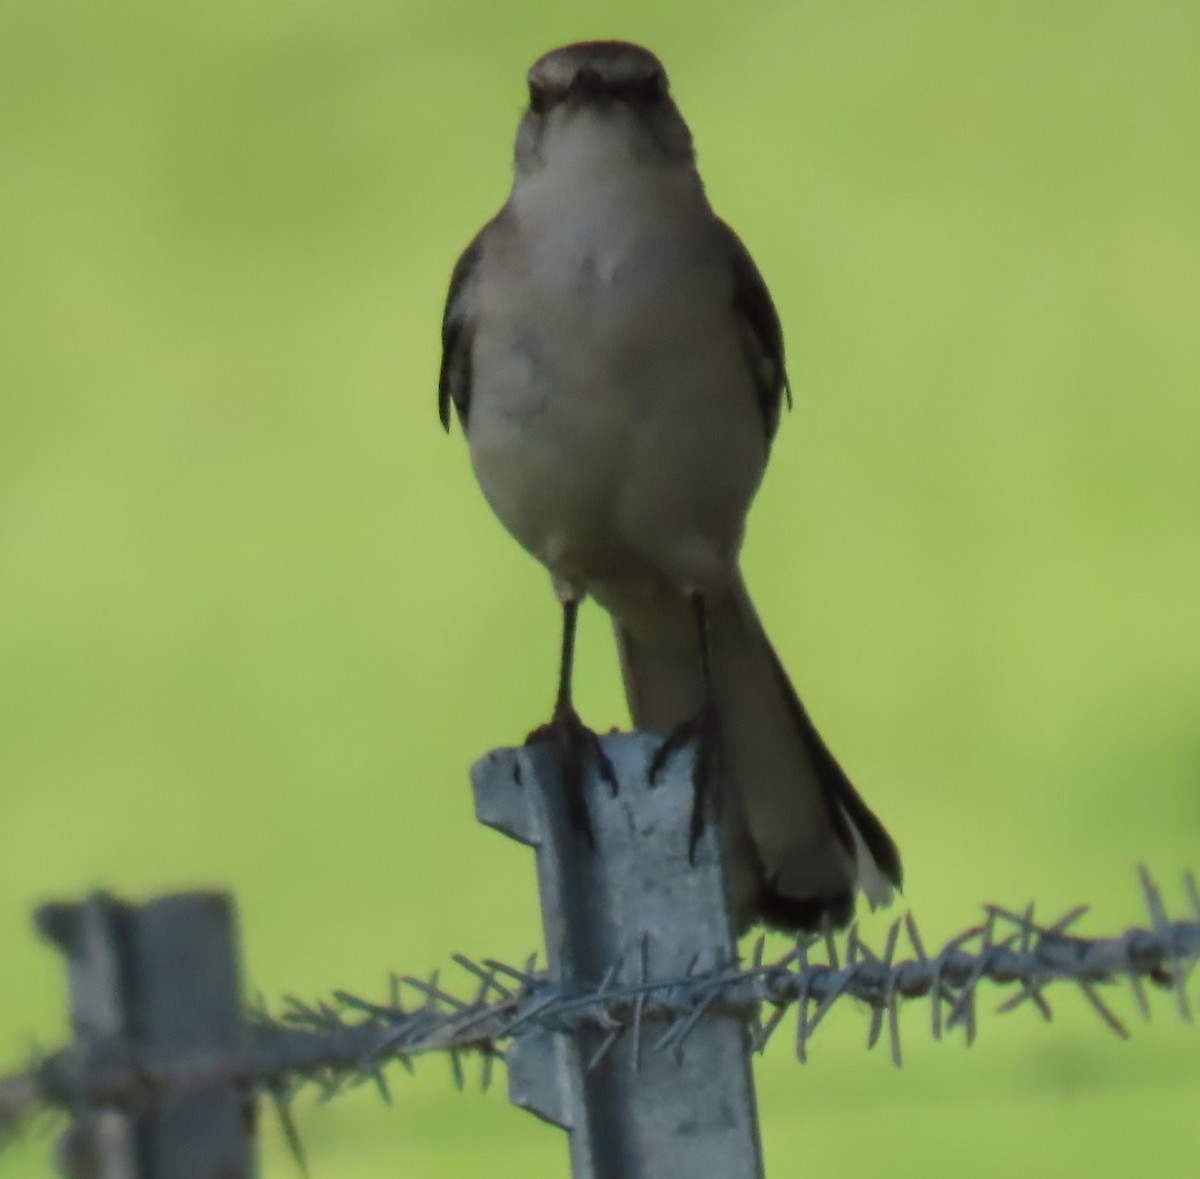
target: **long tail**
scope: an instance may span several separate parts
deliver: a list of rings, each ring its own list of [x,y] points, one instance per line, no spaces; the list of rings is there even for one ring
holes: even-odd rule
[[[739,932],[755,922],[790,930],[812,930],[827,919],[840,926],[850,920],[857,888],[875,905],[887,903],[901,883],[900,854],[885,829],[861,798],[813,726],[768,639],[740,577],[725,595],[708,602],[714,686],[720,723],[721,754],[727,780],[721,802],[733,918]],[[614,617],[627,697],[636,728],[666,734],[698,711],[704,697],[694,617],[690,603],[680,595],[661,596],[635,603],[622,602]]]

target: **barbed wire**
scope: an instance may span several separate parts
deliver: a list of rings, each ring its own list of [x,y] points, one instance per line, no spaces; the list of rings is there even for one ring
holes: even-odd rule
[[[1172,990],[1180,1019],[1192,1021],[1186,982],[1200,954],[1200,889],[1191,873],[1184,880],[1191,916],[1171,921],[1157,885],[1143,866],[1138,873],[1150,923],[1109,938],[1085,938],[1068,932],[1088,910],[1082,905],[1049,924],[1038,923],[1032,903],[1020,912],[989,904],[982,922],[952,938],[935,954],[928,954],[912,914],[892,922],[880,954],[868,947],[855,924],[842,939],[829,932],[799,940],[779,960],[765,961],[765,937],[758,940],[749,961],[716,962],[701,970],[699,954],[684,974],[666,978],[650,977],[648,938],[611,967],[595,987],[568,989],[528,961],[523,968],[455,954],[454,963],[476,983],[469,998],[444,989],[437,972],[428,979],[392,975],[387,1001],[377,1003],[342,990],[315,1005],[287,996],[277,1016],[261,1004],[248,1014],[246,1044],[238,1053],[157,1060],[127,1043],[76,1043],[42,1055],[20,1073],[0,1080],[0,1135],[9,1136],[40,1111],[99,1108],[138,1109],[163,1095],[226,1084],[273,1098],[294,1151],[301,1155],[289,1103],[301,1086],[316,1085],[326,1100],[350,1087],[373,1082],[387,1101],[392,1098],[384,1067],[396,1061],[411,1071],[417,1055],[446,1053],[457,1085],[465,1084],[463,1056],[480,1056],[485,1089],[504,1047],[529,1030],[602,1033],[586,1066],[594,1070],[621,1036],[632,1036],[635,1069],[644,1052],[681,1051],[690,1034],[704,1018],[735,1018],[747,1022],[752,1051],[761,1052],[792,1008],[797,1009],[795,1055],[805,1062],[813,1035],[840,998],[860,1000],[870,1011],[868,1047],[874,1047],[886,1027],[893,1063],[901,1065],[900,1001],[930,997],[933,1038],[960,1026],[969,1045],[977,1036],[979,983],[1018,987],[997,1009],[1004,1013],[1031,1002],[1048,1021],[1053,1013],[1045,991],[1052,984],[1073,983],[1108,1028],[1124,1039],[1130,1031],[1099,993],[1103,986],[1127,982],[1145,1019],[1151,1014],[1145,983]],[[899,959],[903,937],[911,956]]]

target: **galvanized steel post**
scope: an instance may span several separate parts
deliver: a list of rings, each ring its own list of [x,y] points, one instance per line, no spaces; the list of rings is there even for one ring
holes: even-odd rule
[[[251,1179],[255,1175],[252,1098],[230,1084],[202,1084],[177,1092],[155,1092],[154,1076],[187,1062],[198,1065],[235,1058],[248,1047],[242,1018],[233,903],[227,894],[194,892],[171,895],[135,906],[98,893],[82,903],[45,904],[37,913],[38,928],[65,952],[69,960],[72,1015],[80,1069],[101,1076],[107,1064],[146,1075],[145,1101],[83,1109],[74,1119],[59,1145],[60,1165],[72,1179]]]
[[[494,751],[474,766],[473,779],[479,820],[535,848],[550,977],[560,995],[599,985],[612,990],[653,979],[678,978],[734,963],[735,951],[725,899],[718,825],[709,823],[690,862],[688,842],[693,797],[690,756],[675,756],[655,786],[648,785],[648,767],[658,741],[640,734],[614,734],[601,739],[618,777],[617,793],[592,770],[585,786],[594,844],[572,822],[554,751],[544,746]],[[664,1027],[645,1018],[605,1028],[603,1019],[573,1032],[528,1024],[507,1053],[512,1102],[569,1131],[573,1179],[694,1179],[705,1174],[730,1179],[761,1179],[763,1170],[745,1021],[715,1010],[697,1010],[696,1020]]]

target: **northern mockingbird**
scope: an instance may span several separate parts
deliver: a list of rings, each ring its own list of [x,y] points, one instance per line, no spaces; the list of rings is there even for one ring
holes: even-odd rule
[[[848,921],[858,888],[874,903],[886,903],[902,878],[898,850],[819,737],[765,635],[738,569],[747,512],[762,478],[787,385],[780,323],[767,288],[740,238],[712,211],[696,168],[690,131],[670,97],[664,68],[650,51],[622,42],[590,42],[558,48],[539,59],[528,72],[529,104],[517,131],[514,186],[505,205],[468,246],[454,269],[445,311],[439,409],[447,429],[453,405],[464,428],[477,481],[502,524],[551,574],[564,618],[559,694],[551,722],[529,736],[558,745],[577,818],[587,827],[581,788],[585,758],[616,784],[606,757],[572,705],[571,680],[577,607],[590,594],[612,615],[632,720],[640,730],[665,735],[651,775],[682,745],[696,740],[694,841],[709,809],[719,808],[724,826],[728,890],[738,931],[757,921],[792,930]]]

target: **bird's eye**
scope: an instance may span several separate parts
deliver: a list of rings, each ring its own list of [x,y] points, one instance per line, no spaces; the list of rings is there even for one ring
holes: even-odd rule
[[[638,97],[643,101],[652,102],[662,100],[666,95],[667,91],[665,77],[661,74],[654,74],[638,81],[636,85]]]
[[[529,87],[529,107],[536,114],[543,114],[548,107],[547,95],[544,87],[538,83],[530,82]]]

